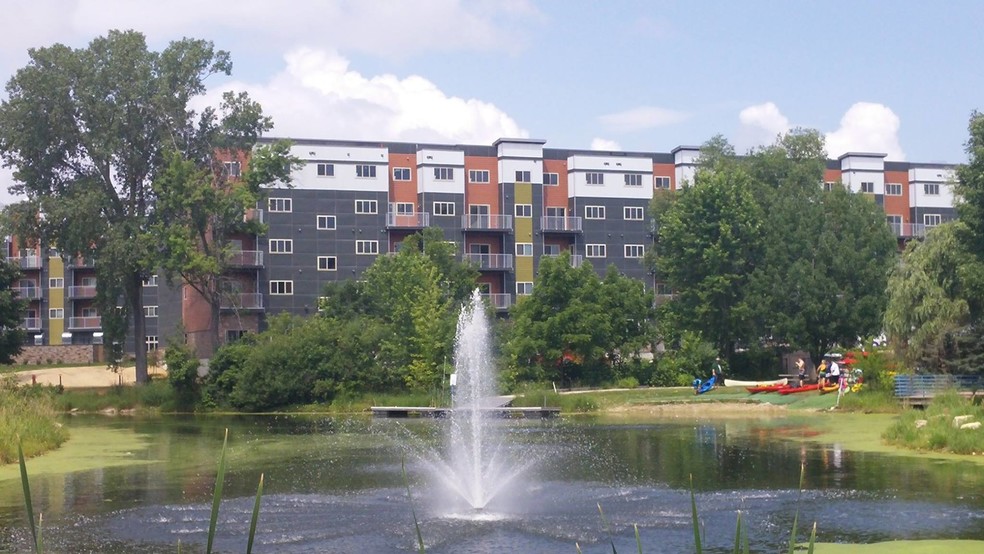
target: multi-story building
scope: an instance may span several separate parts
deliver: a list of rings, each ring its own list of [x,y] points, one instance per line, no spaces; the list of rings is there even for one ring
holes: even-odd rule
[[[461,145],[294,139],[291,153],[305,163],[293,176],[292,187],[271,186],[266,203],[245,216],[262,219],[268,226],[267,236],[238,235],[233,242],[237,251],[225,283],[228,294],[221,307],[219,336],[224,342],[263,328],[266,313],[314,314],[325,283],[359,277],[380,255],[395,252],[406,237],[427,227],[437,227],[480,272],[480,287],[500,312],[533,289],[540,259],[569,251],[573,265],[589,261],[600,274],[613,264],[624,274],[640,279],[658,296],[667,292],[643,267],[642,258],[653,243],[653,231],[647,208],[655,190],[675,190],[693,179],[700,148],[684,145],[667,152],[612,152],[545,148],[543,139],[501,139],[490,145]],[[851,191],[869,195],[885,210],[887,221],[901,241],[924,235],[927,229],[954,218],[953,166],[886,161],[883,153],[848,153],[828,162],[824,178],[828,186],[841,181]],[[85,343],[100,339],[99,315],[91,304],[95,289],[94,271],[81,259],[63,263],[58,255],[41,257],[40,250],[22,252],[8,244],[8,257],[18,260],[25,273],[19,290],[32,303],[24,324],[36,344]],[[147,347],[156,347],[179,322],[191,338],[208,332],[210,320],[202,299],[185,286],[179,303],[167,300],[176,293],[153,278],[144,288],[148,320]],[[226,163],[231,175],[235,177],[243,160]]]

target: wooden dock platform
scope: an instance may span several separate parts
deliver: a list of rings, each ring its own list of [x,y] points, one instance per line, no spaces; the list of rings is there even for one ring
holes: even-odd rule
[[[370,408],[373,417],[396,418],[425,417],[440,418],[449,417],[453,410],[450,408],[424,407],[375,406]],[[483,413],[502,418],[548,418],[558,416],[561,408],[541,407],[490,407],[479,410]]]

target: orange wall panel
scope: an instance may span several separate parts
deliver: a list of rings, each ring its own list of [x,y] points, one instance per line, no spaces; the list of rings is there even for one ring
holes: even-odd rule
[[[653,163],[653,176],[666,176],[670,177],[670,186],[671,190],[677,190],[677,185],[675,181],[675,165],[671,163]]]
[[[467,205],[489,205],[489,213],[494,215],[502,213],[500,200],[497,171],[498,165],[497,157],[465,156],[465,163],[465,209],[467,214]],[[468,182],[468,170],[488,170],[490,174],[489,183],[475,184]]]
[[[389,201],[394,202],[413,203],[416,207],[417,203],[417,175],[416,160],[415,156],[408,154],[389,154]],[[393,168],[397,167],[406,167],[410,168],[410,181],[393,181]]]
[[[543,160],[544,173],[558,173],[558,186],[543,186],[543,200],[544,206],[557,207],[564,207],[568,206],[568,169],[566,160]]]
[[[884,196],[884,209],[886,214],[901,215],[904,223],[910,222],[909,205],[909,194],[908,171],[884,171],[884,183],[898,183],[902,184],[902,196]]]
[[[838,169],[825,169],[823,178],[825,182],[837,182],[842,180],[841,171]]]

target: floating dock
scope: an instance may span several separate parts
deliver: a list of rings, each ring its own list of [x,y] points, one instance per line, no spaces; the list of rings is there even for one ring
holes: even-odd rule
[[[451,408],[425,407],[374,406],[370,408],[374,417],[395,418],[425,417],[438,418],[445,418],[450,416],[453,411]],[[496,417],[509,418],[550,418],[559,415],[561,408],[539,407],[490,407],[479,409],[482,413]]]

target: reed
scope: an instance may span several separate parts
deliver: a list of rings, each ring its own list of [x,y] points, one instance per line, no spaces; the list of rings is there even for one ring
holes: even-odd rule
[[[29,458],[58,447],[68,438],[68,433],[57,421],[57,414],[49,393],[43,387],[18,387],[10,378],[0,381],[0,465],[15,462],[20,453]]]
[[[406,486],[411,513],[413,518],[416,535],[419,554],[425,554],[425,548],[419,523],[414,507],[412,496],[405,466],[405,457],[401,461],[401,470],[405,486]]]
[[[225,431],[224,438],[217,471],[216,482],[213,492],[213,498],[207,540],[206,554],[212,554],[213,545],[221,499],[222,491],[224,482],[225,464],[225,459],[228,437],[228,427]]]

